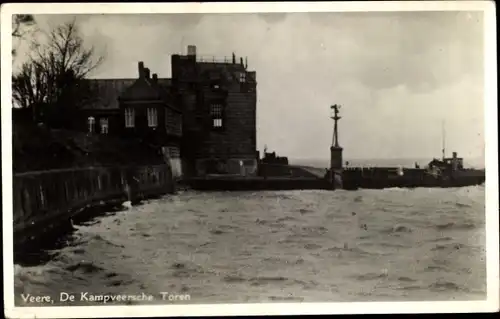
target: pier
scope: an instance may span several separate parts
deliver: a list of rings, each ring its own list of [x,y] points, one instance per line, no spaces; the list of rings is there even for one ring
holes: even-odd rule
[[[485,182],[485,170],[463,169],[463,159],[458,157],[456,151],[451,158],[445,158],[444,151],[442,160],[433,159],[426,168],[380,167],[348,167],[343,164],[343,148],[339,145],[338,122],[341,118],[339,114],[341,106],[335,104],[330,107],[332,112],[331,118],[334,122],[332,141],[330,149],[330,169],[325,169],[276,163],[272,163],[262,160],[258,163],[258,176],[230,175],[223,174],[219,175],[208,175],[191,179],[189,183],[192,188],[202,190],[289,190],[322,189],[329,190],[342,189],[346,190],[398,188],[434,187],[460,187],[476,185],[480,185]]]

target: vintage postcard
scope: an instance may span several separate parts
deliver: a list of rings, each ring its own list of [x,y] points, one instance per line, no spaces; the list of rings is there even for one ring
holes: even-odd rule
[[[499,308],[499,255],[496,27],[494,3],[486,1],[203,3],[154,4],[134,3],[98,4],[6,4],[1,6],[2,66],[2,182],[5,315],[9,318],[119,317],[468,312],[494,312]]]

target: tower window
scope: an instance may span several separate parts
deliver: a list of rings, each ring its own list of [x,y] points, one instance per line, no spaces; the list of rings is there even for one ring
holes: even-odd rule
[[[100,119],[100,123],[101,133],[104,134],[108,134],[109,129],[108,122],[108,118],[102,118]]]
[[[223,126],[223,108],[222,104],[212,104],[210,109],[210,113],[212,121],[212,128],[215,129],[221,129]]]
[[[126,109],[125,110],[125,127],[130,128],[135,126],[135,110],[132,108],[128,108]]]
[[[91,116],[92,117],[88,117],[88,131],[89,133],[93,133],[94,132],[95,124],[95,118]]]
[[[240,83],[245,83],[246,81],[246,74],[247,73],[243,72],[241,73],[240,74]]]
[[[147,110],[148,122],[148,126],[151,127],[157,127],[157,109],[155,108],[148,108]]]

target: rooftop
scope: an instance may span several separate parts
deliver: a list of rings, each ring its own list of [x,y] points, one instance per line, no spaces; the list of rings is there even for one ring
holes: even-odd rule
[[[130,87],[137,81],[137,78],[116,78],[114,79],[87,79],[85,80],[88,84],[93,96],[93,98],[89,100],[89,103],[83,108],[88,109],[92,109],[111,110],[119,108],[118,98]],[[158,84],[167,91],[171,84],[171,79],[167,78],[158,78]]]

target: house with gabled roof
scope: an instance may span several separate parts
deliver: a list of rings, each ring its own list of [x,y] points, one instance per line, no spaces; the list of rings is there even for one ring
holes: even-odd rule
[[[150,70],[144,67],[142,60],[138,65],[138,77],[134,79],[94,79],[86,80],[93,97],[81,110],[85,115],[87,131],[92,134],[104,134],[115,135],[127,138],[137,138],[148,144],[161,150],[172,166],[175,176],[180,176],[182,172],[180,157],[180,145],[182,133],[182,114],[180,109],[174,105],[175,101],[172,90],[170,79],[159,79],[156,74],[150,75]]]
[[[91,133],[120,135],[125,138],[139,138],[145,143],[158,147],[172,165],[175,175],[203,176],[209,174],[224,174],[253,175],[257,174],[258,153],[256,147],[256,72],[247,70],[247,61],[243,62],[243,57],[238,62],[233,52],[232,58],[217,59],[196,56],[196,46],[189,46],[187,55],[171,55],[172,79],[159,78],[145,67],[143,62],[138,62],[138,77],[134,79],[109,79],[87,80],[87,84],[91,90],[93,98],[83,109],[86,129]]]

